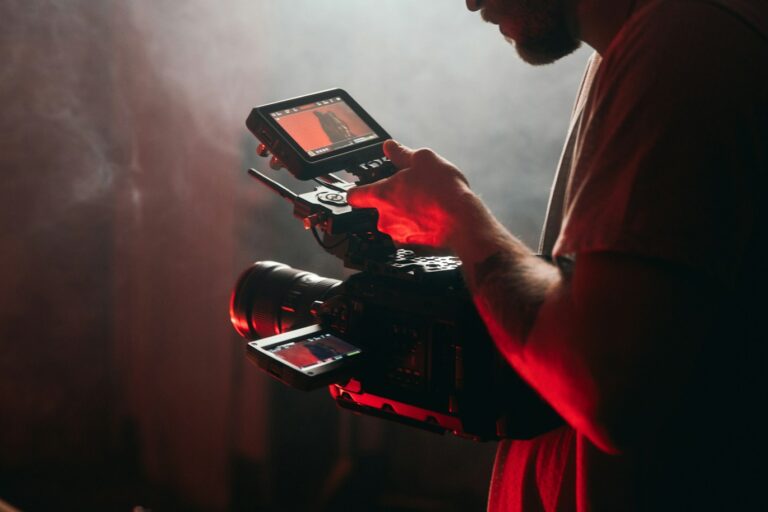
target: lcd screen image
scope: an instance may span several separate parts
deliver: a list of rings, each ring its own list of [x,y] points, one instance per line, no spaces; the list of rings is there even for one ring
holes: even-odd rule
[[[360,353],[360,349],[330,334],[323,335],[281,345],[267,349],[273,354],[283,360],[297,367],[302,369],[333,361]]]
[[[294,140],[310,157],[316,156],[379,138],[376,134],[339,96],[301,106],[271,113],[272,117]]]

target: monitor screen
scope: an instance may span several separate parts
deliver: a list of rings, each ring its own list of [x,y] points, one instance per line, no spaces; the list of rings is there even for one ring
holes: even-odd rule
[[[296,107],[270,112],[271,116],[280,127],[306,152],[309,157],[317,157],[328,153],[380,138],[341,97],[332,97]]]
[[[270,353],[284,361],[302,370],[311,368],[360,353],[362,350],[328,333],[322,333],[314,336],[266,348]]]

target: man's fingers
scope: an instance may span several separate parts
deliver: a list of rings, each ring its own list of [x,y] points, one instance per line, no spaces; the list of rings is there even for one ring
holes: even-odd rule
[[[388,179],[384,179],[375,183],[356,186],[348,190],[347,195],[347,203],[354,207],[377,207],[381,205],[384,200],[383,196],[385,196],[387,191],[387,185]]]
[[[415,151],[390,139],[384,142],[383,147],[384,154],[387,156],[397,169],[402,169],[411,166],[411,162],[414,152]]]
[[[370,185],[361,185],[350,189],[347,192],[347,200],[348,204],[354,207],[364,207],[368,206],[371,199]]]

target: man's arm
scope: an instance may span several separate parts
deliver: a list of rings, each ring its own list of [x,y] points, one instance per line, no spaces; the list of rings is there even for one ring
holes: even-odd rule
[[[350,194],[351,204],[379,207],[381,228],[399,241],[451,248],[462,260],[467,281],[479,311],[500,351],[508,361],[568,422],[604,451],[617,452],[637,447],[642,435],[659,432],[688,380],[697,345],[698,333],[706,329],[703,290],[686,270],[658,261],[611,253],[579,254],[571,276],[534,255],[525,245],[508,232],[469,189],[457,169],[427,150],[413,151],[388,144],[387,149],[393,162],[407,172]]]
[[[637,447],[643,438],[659,432],[679,401],[690,376],[699,340],[709,327],[711,303],[706,300],[706,288],[693,272],[665,262],[616,253],[600,252],[580,254],[570,275],[536,256],[497,222],[477,198],[464,204],[476,229],[459,231],[452,247],[464,263],[464,271],[478,309],[499,349],[510,363],[573,426],[604,451],[617,452]]]

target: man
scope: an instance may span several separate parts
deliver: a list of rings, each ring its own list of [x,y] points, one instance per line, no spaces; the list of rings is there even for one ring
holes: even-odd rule
[[[764,187],[768,161],[768,8],[762,0],[467,0],[468,7],[499,27],[526,62],[549,63],[573,51],[582,40],[596,50],[584,79],[550,205],[543,248],[553,250],[553,264],[538,256],[502,227],[471,190],[460,171],[427,148],[415,151],[388,140],[384,150],[400,171],[389,179],[349,192],[352,206],[379,208],[380,228],[401,243],[447,248],[462,259],[466,282],[501,354],[564,418],[568,425],[529,441],[503,441],[499,447],[489,499],[490,510],[765,510],[765,434],[761,419],[766,400],[766,356],[761,298],[768,283],[760,251],[766,239]]]

